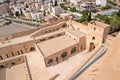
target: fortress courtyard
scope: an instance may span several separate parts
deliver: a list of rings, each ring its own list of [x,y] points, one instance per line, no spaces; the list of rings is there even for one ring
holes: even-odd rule
[[[87,63],[92,60],[103,51],[107,49],[108,51],[108,52],[105,53],[112,53],[108,50],[111,49],[111,45],[116,39],[116,38],[109,35],[108,34],[109,29],[109,25],[106,24],[101,22],[95,21],[89,22],[87,26],[67,18],[64,18],[52,23],[43,25],[39,27],[24,25],[16,23],[13,22],[7,25],[0,27],[0,80],[68,80],[79,70]],[[84,73],[82,76],[79,76],[75,79],[79,80],[82,79],[89,80],[85,76],[89,74]],[[96,64],[97,67],[97,63],[96,62],[94,65]],[[96,77],[95,80],[97,80]]]

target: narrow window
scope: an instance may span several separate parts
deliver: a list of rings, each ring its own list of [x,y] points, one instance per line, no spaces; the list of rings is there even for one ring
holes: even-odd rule
[[[49,59],[48,61],[48,65],[49,64],[53,62],[53,59]]]
[[[9,57],[7,53],[6,55],[7,59]]]
[[[95,37],[93,35],[92,40],[95,40]]]
[[[71,54],[75,53],[76,51],[76,47],[75,47],[71,49]]]
[[[20,55],[19,51],[17,51],[18,55]]]
[[[0,56],[0,60],[4,59],[2,58],[4,57]]]
[[[82,49],[82,44],[81,46],[81,51]]]
[[[15,63],[13,62],[10,64],[15,65]]]
[[[23,52],[24,51],[20,50],[21,54],[23,54]]]
[[[63,59],[64,61],[65,57],[67,57],[67,52],[63,52],[61,56]]]
[[[61,36],[61,34],[56,35],[59,36]]]
[[[45,39],[41,39],[41,41],[45,41]]]
[[[15,53],[11,52],[12,56],[14,56],[14,54]]]
[[[48,31],[51,32],[51,30]]]
[[[44,32],[47,33],[47,31]]]

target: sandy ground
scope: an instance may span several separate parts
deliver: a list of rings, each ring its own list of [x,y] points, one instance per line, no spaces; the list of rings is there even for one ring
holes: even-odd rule
[[[89,55],[90,54],[86,53],[88,51],[84,51],[80,53],[79,53],[68,59],[63,62],[58,64],[54,66],[48,67],[47,69],[50,73],[61,74],[54,80],[64,80],[65,77],[75,68],[76,68],[76,67],[83,59]]]
[[[30,70],[31,76],[32,74],[32,80],[48,80],[49,78],[54,76],[56,74],[52,74],[47,71],[44,67],[42,63],[42,60],[39,52],[35,51],[27,54],[26,55],[27,59]]]
[[[52,77],[58,74],[60,75],[55,79],[58,80],[63,80],[76,66],[77,65],[87,56],[90,54],[87,54],[87,51],[84,51],[75,55],[72,57],[56,65],[49,67],[45,68],[45,66],[44,68],[41,61],[42,61],[40,56],[39,54],[41,53],[39,53],[35,51],[36,52],[34,52],[27,54],[27,57],[28,63],[32,77],[33,80],[47,80]]]
[[[62,62],[56,65],[49,67],[46,68],[46,66],[45,68],[42,62],[43,61],[39,52],[36,51],[25,54],[27,58],[28,64],[30,71],[30,72],[32,76],[32,80],[48,80],[52,77],[54,77],[54,76],[59,74],[59,76],[55,79],[58,80],[63,80],[76,66],[77,65],[86,57],[89,55],[86,50],[84,51],[83,51],[75,55],[70,58],[69,58]],[[29,80],[29,76],[28,71],[26,64],[27,63],[22,63],[17,65],[16,65],[10,68],[2,69],[0,71],[0,80]]]
[[[110,48],[106,54],[92,65],[81,75],[75,80],[120,80],[120,33],[115,40],[113,42]]]

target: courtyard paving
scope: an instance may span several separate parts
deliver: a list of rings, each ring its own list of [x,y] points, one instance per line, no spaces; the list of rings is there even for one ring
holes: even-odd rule
[[[58,64],[54,66],[48,67],[47,69],[50,73],[61,74],[54,80],[63,80],[71,71],[72,73],[72,71],[83,59],[89,55],[86,50],[82,52],[77,54],[70,58],[69,58],[63,62]]]
[[[4,68],[0,70],[0,80],[30,80],[29,75],[27,68],[26,63],[22,63],[17,65],[10,67],[12,68]]]
[[[76,66],[77,65],[86,57],[90,54],[87,53],[87,50],[83,51],[82,52],[75,55],[70,58],[69,58],[62,62],[56,65],[45,68],[47,67],[44,67],[44,66],[42,62],[43,61],[41,56],[39,52],[37,52],[37,51],[26,54],[28,62],[28,63],[32,77],[33,80],[46,80],[50,79],[50,78],[55,76],[55,75],[59,74],[59,76],[54,80],[63,80]]]

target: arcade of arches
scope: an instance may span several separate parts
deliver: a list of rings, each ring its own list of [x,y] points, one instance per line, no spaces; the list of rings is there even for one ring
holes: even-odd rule
[[[19,64],[23,62],[25,62],[25,60],[24,56],[20,55],[26,53],[22,50],[17,50],[16,52],[12,52],[4,54],[0,54],[0,61],[5,60],[5,62],[1,62],[0,65],[0,69],[9,67],[13,66],[17,64]],[[34,47],[30,47],[29,52],[35,51],[36,49]],[[7,58],[11,58],[12,56],[12,59],[7,61]],[[22,56],[22,57],[21,58],[21,56]]]
[[[6,61],[0,63],[0,69],[4,68],[11,67],[17,64],[19,64],[25,62],[25,56],[16,56],[18,57],[14,57],[10,60],[6,60]]]
[[[4,54],[0,54],[0,60],[2,60],[8,58],[9,58],[20,55],[26,53],[22,50],[17,50],[16,52],[12,52]],[[34,47],[30,47],[29,52],[35,51],[36,49]]]

